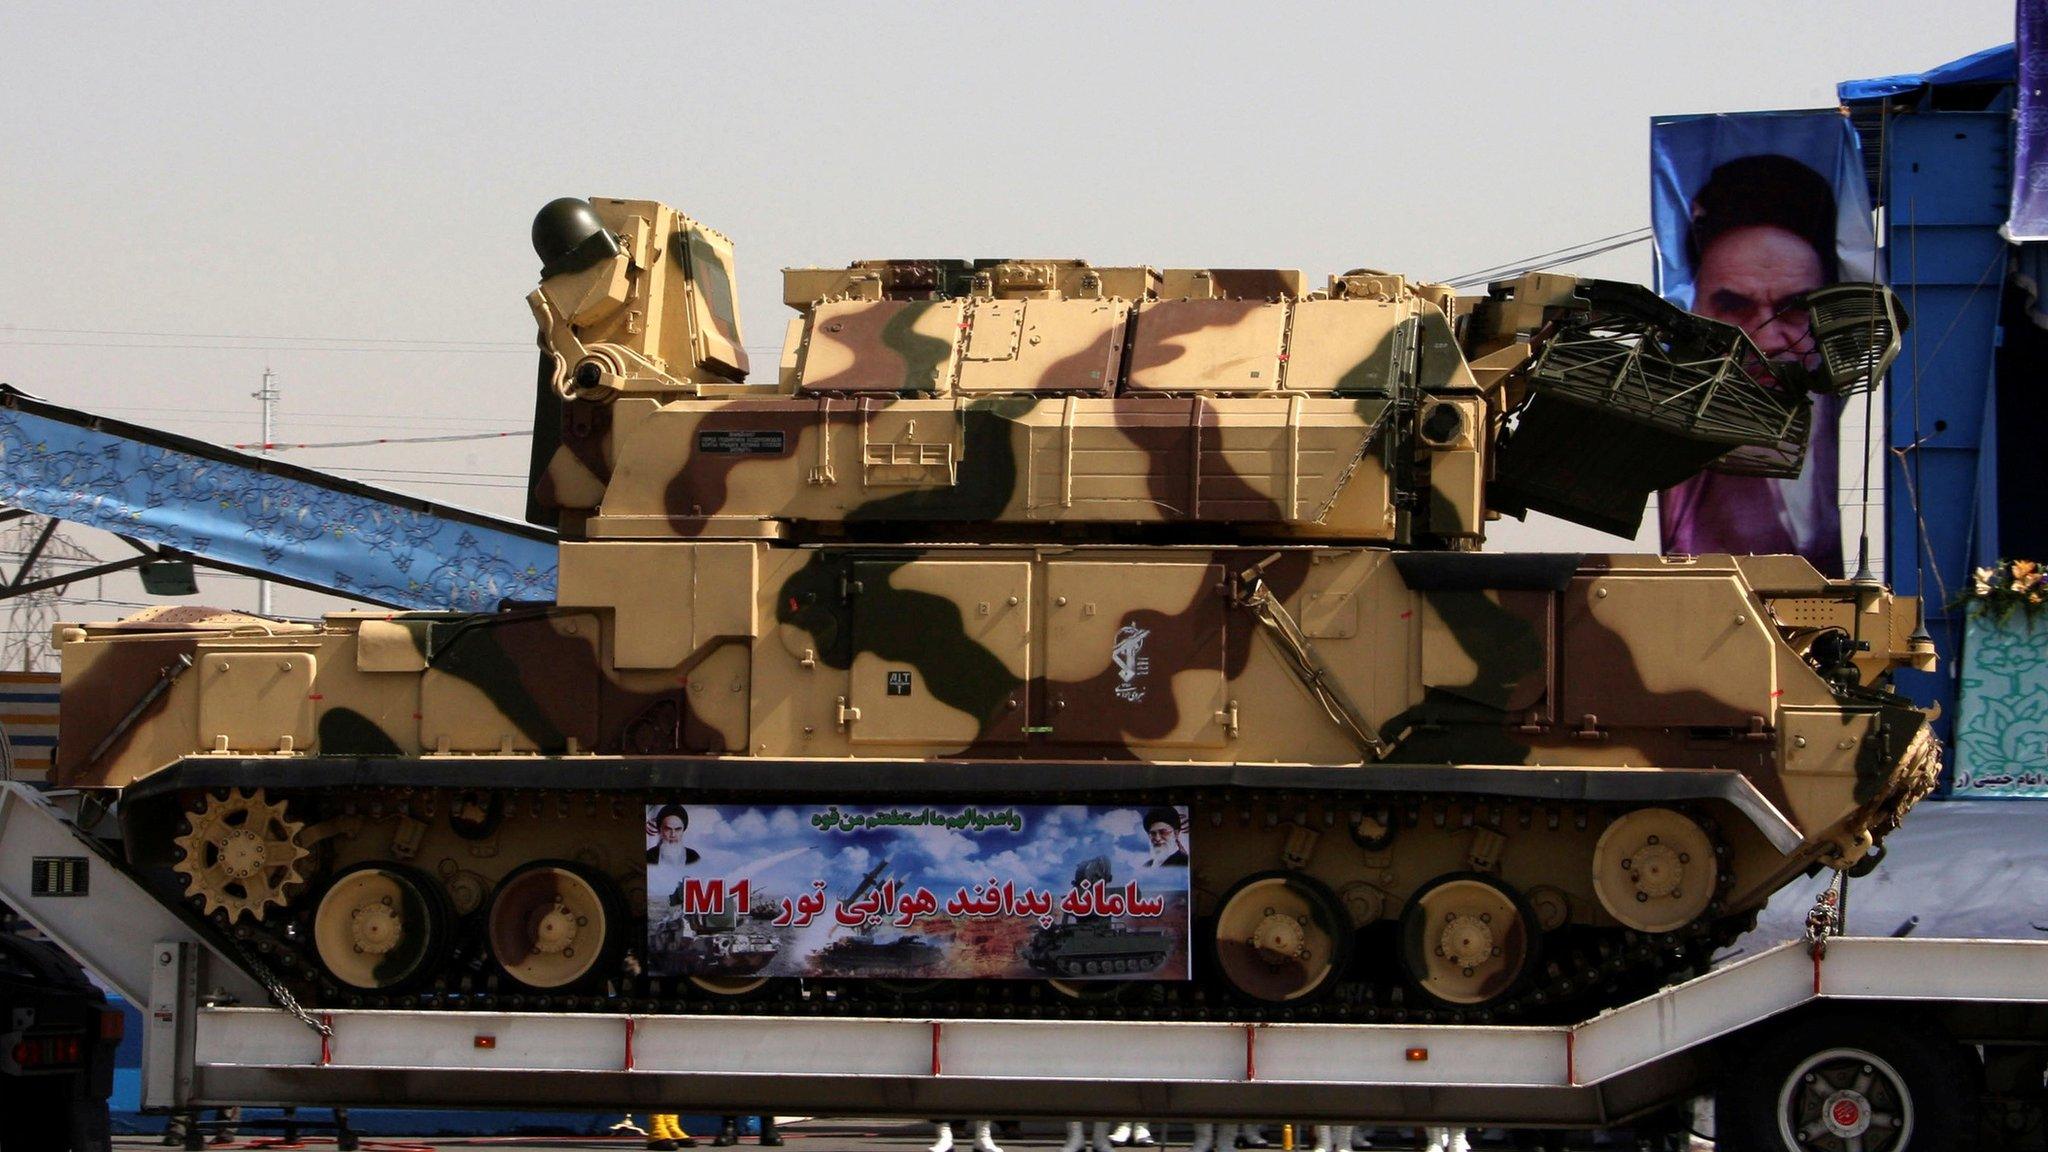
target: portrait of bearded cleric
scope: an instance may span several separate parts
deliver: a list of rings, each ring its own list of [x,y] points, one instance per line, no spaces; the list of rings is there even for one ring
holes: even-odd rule
[[[1797,303],[1802,294],[1839,280],[1836,239],[1837,201],[1829,181],[1807,164],[1779,153],[1736,158],[1716,166],[1691,200],[1686,252],[1693,279],[1692,312],[1742,328],[1768,359],[1816,364],[1817,354],[1808,315]],[[1663,492],[1658,506],[1663,550],[1668,553],[1797,553],[1829,577],[1843,575],[1838,489],[1838,399],[1815,396],[1811,438],[1801,475],[1786,479],[1704,473]]]

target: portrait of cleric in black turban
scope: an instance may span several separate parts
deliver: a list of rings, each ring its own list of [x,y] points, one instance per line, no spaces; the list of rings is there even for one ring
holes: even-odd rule
[[[1184,821],[1182,810],[1173,806],[1160,805],[1149,808],[1143,814],[1143,825],[1149,848],[1144,867],[1171,866],[1185,867],[1188,863],[1188,856],[1182,840]]]
[[[1692,312],[1742,328],[1768,359],[1816,364],[1817,352],[1807,312],[1796,304],[1801,294],[1838,281],[1837,200],[1829,181],[1807,164],[1781,154],[1758,154],[1720,162],[1692,197],[1685,251],[1693,281]],[[1663,492],[1659,507],[1662,548],[1667,553],[1797,553],[1826,575],[1840,577],[1843,569],[1838,492],[1838,399],[1816,396],[1810,443],[1801,475],[1787,479],[1705,473]]]
[[[684,806],[672,803],[661,806],[648,822],[648,834],[654,841],[646,850],[647,863],[672,867],[694,864],[699,860],[699,852],[683,843],[689,822],[688,811]]]

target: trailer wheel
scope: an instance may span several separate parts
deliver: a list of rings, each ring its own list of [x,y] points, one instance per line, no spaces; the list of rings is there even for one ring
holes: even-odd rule
[[[1790,1152],[1945,1152],[1977,1148],[1976,1100],[1981,1073],[1969,1052],[1936,1030],[1837,1010],[1806,1015],[1781,1028],[1758,1047],[1743,1047],[1737,1067],[1716,1098],[1716,1141],[1722,1147]]]

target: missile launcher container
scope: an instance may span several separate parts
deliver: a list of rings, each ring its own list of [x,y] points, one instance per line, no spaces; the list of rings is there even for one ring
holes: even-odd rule
[[[1813,396],[1869,389],[1895,355],[1904,318],[1885,288],[1840,284],[1797,301],[1813,331],[1802,359],[1769,362],[1740,330],[1682,313],[1637,286],[1530,273],[1471,297],[1381,271],[1099,267],[1074,259],[880,260],[784,273],[791,320],[776,364],[752,365],[741,339],[730,241],[658,202],[601,199],[550,203],[533,226],[542,279],[529,298],[541,345],[529,518],[560,530],[558,595],[480,615],[351,611],[306,624],[186,609],[58,628],[64,667],[59,777],[112,802],[132,861],[303,1003],[740,1013],[1111,1014],[1260,1019],[1529,1021],[1584,1014],[1697,968],[1793,876],[1859,864],[1934,781],[1939,759],[1923,713],[1889,689],[1891,671],[1932,661],[1913,603],[1872,582],[1827,579],[1798,557],[1507,554],[1482,549],[1492,519],[1534,511],[1632,536],[1651,493],[1705,469],[1792,476],[1802,465]],[[1014,961],[1038,933],[1039,977],[760,979],[730,946],[690,945],[724,966],[671,977],[646,954],[692,921],[662,913],[690,861],[688,813],[799,813],[854,802],[1043,816],[1086,811],[1154,835],[1128,901],[1175,868],[1188,910],[1172,951],[1147,923],[1039,916],[990,946]],[[1060,956],[1144,944],[1144,979],[1061,981]],[[754,959],[809,916],[761,907]],[[1017,903],[961,888],[961,924],[996,940],[979,911]],[[862,891],[869,922],[919,903]]]

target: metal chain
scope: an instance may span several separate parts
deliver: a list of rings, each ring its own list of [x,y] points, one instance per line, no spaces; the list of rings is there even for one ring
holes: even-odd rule
[[[1827,938],[1842,935],[1844,930],[1841,914],[1842,888],[1845,884],[1843,873],[1837,869],[1831,882],[1817,897],[1805,920],[1805,937],[1814,956],[1819,958],[1825,955]]]
[[[305,1009],[291,992],[266,964],[238,939],[230,937],[231,942],[247,968],[263,985],[274,1003],[295,1017],[322,1037],[332,1037],[331,1026]]]

